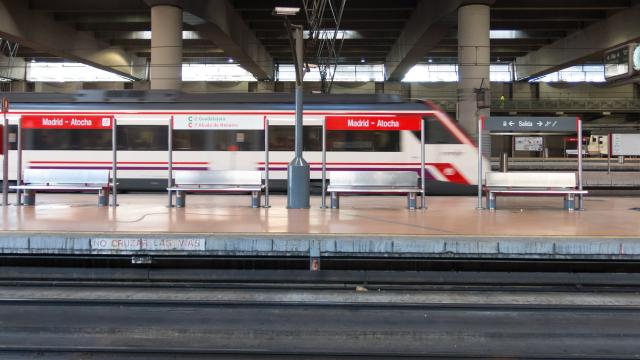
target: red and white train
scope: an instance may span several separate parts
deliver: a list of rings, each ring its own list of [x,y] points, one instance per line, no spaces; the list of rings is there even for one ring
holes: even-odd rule
[[[24,115],[65,114],[110,114],[117,119],[119,190],[162,190],[166,187],[168,136],[168,126],[171,116],[189,114],[248,114],[265,116],[269,122],[270,176],[276,188],[286,180],[286,166],[293,156],[294,136],[294,100],[289,94],[191,94],[151,91],[91,91],[71,94],[21,93],[4,93],[11,100],[8,114],[11,146],[9,176],[13,182],[16,178],[15,135],[19,119]],[[405,101],[396,96],[382,95],[310,95],[305,97],[304,118],[304,157],[311,165],[312,182],[321,179],[321,124],[326,115],[420,115],[426,123],[426,169],[429,193],[471,193],[477,183],[477,147],[446,113],[427,101]],[[395,170],[420,171],[420,133],[411,131],[331,131],[327,137],[327,171],[354,170],[376,171]],[[174,168],[195,170],[218,169],[262,169],[264,165],[264,130],[185,131],[173,130]],[[24,167],[51,169],[86,169],[111,168],[111,131],[78,130],[22,129]]]

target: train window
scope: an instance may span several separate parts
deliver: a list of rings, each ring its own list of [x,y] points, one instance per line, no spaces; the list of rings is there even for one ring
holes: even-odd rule
[[[293,151],[295,142],[295,130],[294,126],[269,126],[269,149],[272,151]],[[321,151],[321,126],[305,126],[303,129],[303,151]]]
[[[23,146],[24,150],[77,150],[92,151],[111,150],[112,142],[111,131],[99,130],[55,130],[33,129],[23,129]],[[118,136],[118,150],[125,151],[166,151],[167,147],[167,135],[166,126],[120,126],[117,128]],[[11,146],[15,149],[15,143]]]
[[[399,132],[393,131],[329,131],[327,134],[327,151],[366,152],[400,152],[400,139]],[[269,128],[270,142],[270,150],[277,151],[293,151],[294,147],[294,126],[273,126]],[[305,126],[303,130],[303,151],[322,151],[322,126]]]
[[[461,143],[441,121],[432,116],[427,116],[422,120],[425,121],[426,131],[426,140],[425,138],[427,144],[459,144]],[[420,131],[414,131],[413,134],[420,140]]]
[[[173,136],[173,145],[174,150],[191,151],[264,151],[264,132],[261,130],[239,130],[207,131],[175,130]]]
[[[23,147],[24,150],[111,150],[111,132],[103,130],[58,130],[36,129],[23,129],[22,135]]]
[[[264,151],[264,132],[259,130],[192,131],[187,130],[174,130],[173,137],[174,150],[181,151]],[[59,130],[23,129],[23,150],[111,150],[111,132],[98,130]],[[327,135],[327,151],[364,152],[400,152],[400,136],[398,131],[329,131]],[[120,125],[118,129],[118,151],[166,151],[168,140],[167,127],[162,125]],[[294,126],[270,126],[269,131],[269,145],[271,151],[294,151]],[[303,130],[304,151],[321,151],[321,126],[305,126]],[[11,142],[11,148],[15,150],[16,144]]]
[[[168,139],[167,126],[159,125],[126,125],[117,127],[118,140],[118,150],[125,151],[167,151],[168,145]]]
[[[12,150],[17,150],[17,143],[16,139],[17,133],[17,128],[19,128],[15,125],[9,125],[9,149]]]
[[[294,143],[295,135],[293,126],[269,126],[269,147],[270,151],[294,151]]]
[[[330,131],[327,137],[327,151],[366,152],[400,152],[400,135],[398,131]]]

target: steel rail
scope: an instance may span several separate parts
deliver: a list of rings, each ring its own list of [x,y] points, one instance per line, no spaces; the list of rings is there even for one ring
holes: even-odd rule
[[[553,312],[598,313],[608,313],[619,312],[640,314],[640,305],[605,305],[567,304],[510,304],[488,303],[423,303],[389,302],[384,303],[374,302],[346,302],[324,301],[281,301],[225,300],[221,301],[211,300],[176,300],[154,299],[101,299],[25,298],[21,299],[13,298],[0,298],[0,306],[12,305],[29,306],[80,306],[84,308],[91,307],[115,307],[119,308],[124,306],[153,308],[162,307],[197,308],[197,307],[218,308],[228,307],[239,308],[244,307],[249,308],[328,308],[349,310],[354,309],[379,310],[402,310],[457,311],[525,312],[540,312],[549,313]]]
[[[441,352],[427,353],[396,352],[384,353],[362,352],[302,351],[233,349],[201,348],[164,348],[160,349],[135,346],[125,347],[96,347],[34,346],[6,346],[0,345],[0,353],[19,353],[24,352],[37,353],[40,357],[44,355],[66,353],[107,354],[124,356],[128,359],[133,356],[152,355],[158,359],[167,358],[183,355],[207,356],[201,359],[211,359],[211,356],[222,356],[226,359],[242,359],[259,357],[259,359],[285,359],[289,357],[300,358],[317,358],[350,359],[354,358],[363,359],[468,359],[494,359],[498,358],[513,359],[534,359],[538,360],[549,359],[561,360],[566,359],[596,359],[615,360],[630,359],[626,356],[612,355],[593,355],[580,353],[574,354],[559,353],[518,355],[509,353],[499,356],[488,356],[481,352],[464,354],[458,353],[445,353]]]

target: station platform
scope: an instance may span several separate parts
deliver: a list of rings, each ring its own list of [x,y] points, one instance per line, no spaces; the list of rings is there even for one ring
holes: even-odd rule
[[[640,197],[586,197],[584,211],[568,212],[562,209],[562,198],[499,198],[497,211],[476,210],[476,197],[427,197],[428,209],[412,211],[405,209],[405,197],[367,196],[343,196],[340,210],[320,209],[320,197],[312,197],[310,209],[286,210],[286,197],[281,195],[271,196],[271,208],[250,209],[248,196],[206,195],[189,195],[187,208],[166,208],[166,194],[123,194],[118,197],[120,207],[97,207],[94,194],[39,194],[37,206],[1,207],[0,254],[67,254],[150,255],[249,256],[305,256],[316,257],[333,256],[432,258],[567,259],[605,259],[640,260],[640,207]]]

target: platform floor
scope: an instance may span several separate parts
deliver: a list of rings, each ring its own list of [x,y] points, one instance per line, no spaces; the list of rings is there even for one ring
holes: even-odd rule
[[[165,194],[125,194],[118,197],[120,206],[116,208],[96,207],[96,195],[82,194],[39,194],[36,207],[0,207],[2,218],[1,231],[53,232],[204,233],[364,234],[518,236],[640,236],[640,212],[632,209],[640,207],[640,197],[587,197],[585,203],[586,211],[572,213],[562,210],[562,197],[544,198],[498,198],[498,211],[477,211],[475,197],[428,197],[428,210],[410,211],[405,209],[405,197],[379,196],[350,196],[341,198],[341,210],[319,209],[320,197],[312,197],[311,208],[307,210],[287,210],[285,196],[271,196],[271,208],[250,209],[248,196],[189,195],[187,208],[167,209]]]

